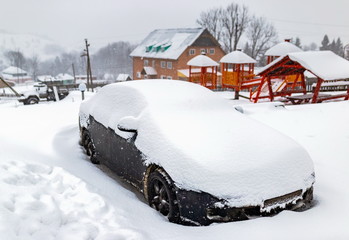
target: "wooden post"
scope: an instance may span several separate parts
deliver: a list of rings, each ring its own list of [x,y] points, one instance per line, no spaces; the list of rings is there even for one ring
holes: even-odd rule
[[[237,100],[239,99],[239,93],[240,89],[239,85],[240,79],[240,74],[241,64],[234,64],[233,67],[233,72],[236,71],[237,75],[236,73],[237,78],[236,81],[236,85],[234,86],[235,92],[235,94],[234,99]]]
[[[271,78],[269,77],[267,77],[267,82],[269,94],[270,101],[273,101],[274,99],[273,90],[272,89],[271,82]]]
[[[75,70],[74,63],[72,63],[72,68],[74,80],[74,84],[76,84],[76,77]]]
[[[189,82],[192,82],[192,75],[191,71],[191,67],[189,64]]]
[[[301,82],[303,89],[303,93],[306,94],[307,93],[305,80],[304,71],[301,75]]]
[[[221,87],[224,88],[225,74],[225,63],[222,63],[221,66],[221,70],[222,74],[221,79]]]
[[[94,92],[93,88],[92,73],[90,59],[89,52],[89,48],[90,44],[89,44],[87,39],[85,39],[86,50],[85,48],[87,59],[87,70],[86,68],[87,76],[87,86],[91,85],[90,86],[90,87],[93,93],[93,90]]]
[[[317,103],[317,100],[321,86],[321,85],[323,81],[324,80],[318,77],[318,79],[316,87],[314,91],[314,94],[312,100],[311,104],[312,103]]]
[[[294,90],[297,84],[298,80],[300,76],[300,74],[297,74],[297,76],[295,80],[292,85],[292,90]],[[291,94],[292,93],[287,94],[290,96]]]
[[[1,77],[0,76],[0,81],[2,81],[7,87],[11,89],[13,93],[16,93],[14,94],[18,97],[20,97],[20,94],[14,89]]]
[[[264,76],[261,80],[260,85],[258,87],[255,99],[254,98],[254,103],[257,103],[261,92],[261,90],[265,82],[265,78]]]

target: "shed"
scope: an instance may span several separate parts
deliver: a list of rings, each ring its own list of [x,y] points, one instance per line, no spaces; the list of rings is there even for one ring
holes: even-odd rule
[[[116,80],[119,81],[128,81],[132,80],[132,79],[129,74],[128,74],[123,73],[119,74]]]

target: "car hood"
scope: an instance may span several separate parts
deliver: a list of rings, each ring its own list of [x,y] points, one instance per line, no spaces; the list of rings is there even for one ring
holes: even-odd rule
[[[190,107],[185,109],[181,108],[177,111],[171,107],[170,111],[165,107],[158,109],[146,108],[139,117],[138,135],[135,144],[145,155],[147,164],[158,164],[166,170],[178,187],[188,190],[201,191],[209,193],[219,198],[228,200],[230,204],[237,207],[249,205],[261,205],[264,200],[289,193],[300,189],[304,191],[312,185],[314,180],[311,176],[314,171],[312,161],[305,149],[292,139],[269,127],[242,114],[229,105],[229,108],[225,107],[207,110],[207,108],[196,108],[194,113]]]

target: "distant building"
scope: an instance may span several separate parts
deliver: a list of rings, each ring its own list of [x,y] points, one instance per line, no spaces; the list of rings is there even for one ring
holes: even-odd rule
[[[186,79],[178,70],[188,69],[187,62],[197,55],[205,54],[215,61],[219,61],[225,54],[225,53],[218,42],[206,29],[200,28],[181,28],[177,29],[161,29],[155,30],[148,35],[141,43],[130,55],[133,59],[133,80],[142,79]]]
[[[18,68],[19,67],[10,66],[2,71],[2,75],[4,79],[4,80],[14,82],[18,84],[23,83],[27,81],[32,81],[31,75],[30,77],[27,72],[22,69]]]
[[[63,84],[74,84],[74,77],[72,75],[64,73],[61,73],[57,75],[56,78],[57,80]]]
[[[60,73],[62,74],[59,74],[55,77],[50,76],[52,75],[46,75],[38,76],[37,79],[39,82],[46,83],[61,84],[65,85],[74,84],[74,77],[68,74],[66,74]]]
[[[87,78],[87,75],[77,75],[75,76],[76,80],[85,80],[82,82],[86,82]],[[92,76],[92,80],[97,80],[97,77],[96,76]]]
[[[123,81],[127,81],[132,80],[132,79],[129,74],[119,74],[116,80],[116,81],[120,81],[118,82]]]
[[[51,82],[55,81],[55,78],[53,76],[49,75],[39,75],[41,76],[37,76],[37,81],[40,82]]]

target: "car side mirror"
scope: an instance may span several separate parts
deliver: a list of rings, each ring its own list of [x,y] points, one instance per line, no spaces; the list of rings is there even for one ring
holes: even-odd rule
[[[121,131],[127,132],[131,132],[136,133],[138,128],[138,119],[132,116],[128,116],[120,119],[119,123],[117,124],[117,128]]]

